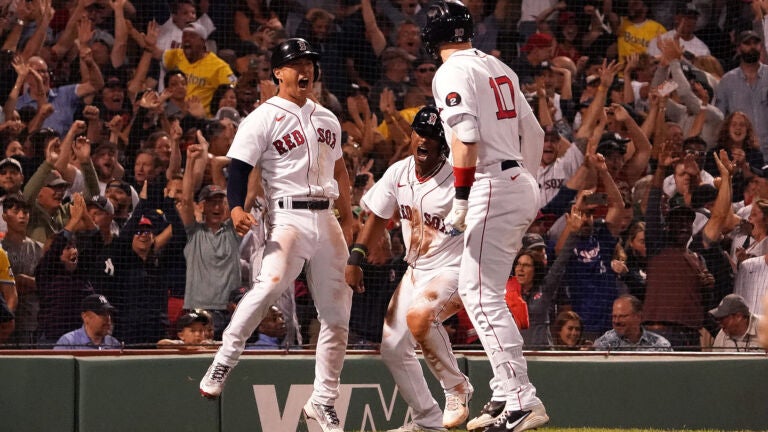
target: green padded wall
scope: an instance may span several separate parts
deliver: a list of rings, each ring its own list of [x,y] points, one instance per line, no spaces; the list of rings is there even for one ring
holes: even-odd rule
[[[300,360],[294,357],[272,356],[245,356],[231,375],[222,399],[222,432],[256,431],[314,431],[304,421],[300,410],[311,394],[315,361],[312,356]],[[347,430],[385,430],[398,427],[411,418],[407,406],[401,398],[394,393],[395,385],[387,369],[378,356],[348,355],[343,369],[339,400],[336,405],[339,416]],[[431,391],[440,405],[444,404],[441,387],[431,376],[422,360],[422,369],[426,371]],[[459,367],[465,370],[465,360],[459,357]]]
[[[245,355],[234,370],[221,400],[209,401],[198,397],[198,383],[213,358],[211,354],[92,357],[49,356],[0,356],[0,374],[4,391],[0,392],[0,429],[4,432],[110,432],[133,431],[214,432],[260,431],[271,432],[318,432],[314,424],[307,425],[299,413],[312,391],[315,357],[310,355]],[[590,427],[734,430],[768,430],[768,358],[764,357],[600,356],[528,357],[529,374],[549,412],[552,427]],[[337,410],[345,423],[345,430],[384,430],[398,426],[409,419],[408,408],[395,390],[390,374],[377,355],[349,355],[344,367]],[[476,414],[489,397],[490,365],[484,356],[471,354],[459,358],[459,366],[467,371],[476,390],[470,411]],[[443,401],[440,387],[427,371],[431,392],[442,406]]]
[[[768,430],[768,358],[727,359],[639,358],[551,358],[529,361],[529,376],[540,397],[545,403],[551,419],[550,426],[561,427],[661,428],[674,429]],[[487,360],[481,357],[468,358],[469,373],[476,389],[491,376]],[[487,399],[488,395],[477,392],[471,412],[476,412]]]
[[[26,356],[1,356],[0,361],[0,376],[2,380],[0,395],[0,430],[8,432],[75,431],[76,390],[75,359],[69,356],[30,357]]]
[[[90,357],[78,358],[79,382],[78,432],[104,432],[169,431],[177,432],[218,431],[220,426],[219,403],[202,399],[198,392],[198,384],[210,361],[210,356],[144,356],[140,357]]]

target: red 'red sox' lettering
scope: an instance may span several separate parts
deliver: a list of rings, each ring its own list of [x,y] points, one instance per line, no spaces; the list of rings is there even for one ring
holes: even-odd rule
[[[322,143],[326,143],[331,149],[335,148],[336,142],[336,134],[330,130],[322,128],[318,128],[317,131],[318,138],[318,142]]]
[[[275,140],[272,144],[277,151],[279,155],[283,155],[289,151],[305,143],[305,138],[299,130],[295,130],[290,133],[285,135],[279,140]]]

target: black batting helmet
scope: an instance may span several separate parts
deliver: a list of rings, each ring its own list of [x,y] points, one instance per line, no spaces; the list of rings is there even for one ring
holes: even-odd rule
[[[305,39],[299,38],[292,38],[284,41],[279,44],[273,49],[271,57],[271,76],[276,85],[278,81],[274,74],[273,70],[283,66],[288,63],[297,59],[305,57],[311,59],[314,65],[314,80],[316,81],[319,77],[319,72],[318,63],[320,55]]]
[[[448,151],[448,147],[443,128],[441,122],[438,109],[434,106],[425,106],[418,111],[411,124],[412,130],[422,137],[433,139],[440,143],[440,152],[447,155]]]
[[[439,45],[443,43],[452,42],[470,42],[474,35],[473,21],[468,9],[464,4],[457,0],[437,0],[430,3],[427,10],[426,15],[427,20],[421,34],[423,43],[426,50],[432,55],[436,57],[438,54]]]

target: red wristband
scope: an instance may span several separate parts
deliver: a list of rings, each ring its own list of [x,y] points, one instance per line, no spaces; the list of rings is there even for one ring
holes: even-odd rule
[[[472,166],[473,167],[453,167],[453,170],[455,179],[454,183],[455,187],[470,187],[474,183],[476,167]]]

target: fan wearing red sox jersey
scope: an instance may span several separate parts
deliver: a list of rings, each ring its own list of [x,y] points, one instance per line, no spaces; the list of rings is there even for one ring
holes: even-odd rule
[[[313,81],[317,78],[319,54],[305,40],[296,38],[284,41],[275,48],[271,57],[273,79],[278,85],[278,95],[264,102],[242,121],[228,154],[231,159],[228,192],[233,222],[238,232],[243,235],[257,222],[250,213],[243,211],[248,175],[253,167],[259,166],[269,208],[266,220],[267,238],[260,271],[254,287],[244,295],[223,335],[223,343],[200,384],[201,395],[210,398],[218,397],[230,372],[237,363],[246,341],[284,291],[290,287],[306,263],[308,285],[318,313],[320,332],[316,352],[314,391],[304,407],[304,416],[318,422],[323,432],[342,432],[343,425],[336,414],[334,403],[339,393],[340,375],[346,350],[352,294],[344,279],[345,262],[349,255],[347,245],[351,240],[351,208],[349,198],[350,185],[342,154],[341,130],[338,120],[331,112],[311,100]],[[333,213],[334,201],[340,213],[339,221]]]
[[[463,236],[452,236],[446,231],[443,219],[450,209],[454,195],[452,167],[446,161],[447,145],[437,109],[433,105],[420,109],[412,123],[411,144],[412,156],[393,164],[383,176],[362,198],[363,205],[372,212],[352,248],[346,271],[347,283],[358,291],[362,286],[363,272],[360,266],[368,247],[383,235],[388,220],[396,214],[400,217],[406,253],[405,259],[409,267],[391,300],[384,324],[382,343],[380,348],[382,359],[389,369],[401,394],[412,409],[413,423],[393,431],[433,431],[456,427],[465,422],[469,413],[467,405],[473,391],[468,379],[459,369],[442,322],[463,308],[457,292],[458,275],[463,243]],[[420,346],[427,365],[444,389],[446,402],[444,413],[431,395],[414,349],[416,342]]]
[[[494,370],[492,383],[493,397],[480,414],[466,425],[468,429],[481,429],[488,432],[528,430],[541,426],[550,420],[528,377],[527,364],[522,353],[523,339],[504,300],[505,284],[524,233],[536,215],[539,191],[535,178],[525,167],[535,170],[541,161],[544,133],[521,92],[517,75],[498,59],[472,48],[473,25],[471,15],[462,2],[452,1],[432,1],[428,8],[422,38],[427,50],[440,56],[443,62],[433,79],[433,92],[451,148],[456,194],[446,223],[453,232],[464,232],[464,248],[460,270],[458,291]]]

